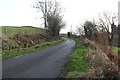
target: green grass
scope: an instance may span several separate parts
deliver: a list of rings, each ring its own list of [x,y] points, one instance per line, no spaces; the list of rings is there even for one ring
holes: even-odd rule
[[[119,47],[112,47],[113,51],[114,54],[118,55],[118,52],[120,49]]]
[[[60,36],[65,37],[67,37],[67,34],[64,33],[60,33]]]
[[[11,26],[1,26],[0,29],[2,30],[2,34],[11,35],[18,33],[28,33],[32,34],[41,33],[45,33],[45,30],[41,28],[29,27],[25,27]]]
[[[65,66],[65,73],[66,71],[65,77],[68,78],[78,78],[88,70],[91,66],[88,62],[84,60],[85,53],[87,52],[87,48],[85,47],[84,46],[82,41],[75,39],[74,40],[76,41],[76,45],[74,50],[73,50],[72,54],[69,59],[66,65]]]
[[[18,56],[24,54],[30,53],[41,49],[46,48],[50,46],[54,45],[63,41],[65,39],[61,39],[56,41],[47,42],[40,44],[39,44],[35,46],[24,48],[17,49],[5,50],[2,51],[2,59],[10,58]]]

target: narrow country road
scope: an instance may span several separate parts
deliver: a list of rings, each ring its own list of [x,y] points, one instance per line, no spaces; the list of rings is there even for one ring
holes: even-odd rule
[[[63,67],[68,58],[71,53],[71,52],[75,45],[75,41],[74,40],[63,38],[66,40],[58,44],[45,49],[40,50],[35,52],[30,53],[26,55],[23,55],[17,58],[12,58],[3,60],[2,63],[2,70],[3,70],[2,72],[3,78],[57,78],[59,75],[61,71],[61,70]]]

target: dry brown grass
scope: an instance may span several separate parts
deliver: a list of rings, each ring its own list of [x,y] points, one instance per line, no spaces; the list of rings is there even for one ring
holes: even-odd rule
[[[94,74],[97,76],[95,77],[99,77],[112,78],[119,77],[120,75],[120,74],[118,70],[119,66],[118,65],[120,61],[120,57],[116,55],[113,54],[111,49],[106,45],[102,45],[94,41],[92,41],[87,39],[83,40],[86,42],[84,43],[89,43],[89,53],[86,54],[85,59],[89,61],[90,61],[91,65],[92,65],[93,69],[95,69],[95,71],[94,70],[92,71],[90,69],[89,74],[89,75],[91,74],[92,76],[93,72],[94,71],[95,73]],[[88,73],[85,74],[88,75]]]
[[[82,77],[87,78],[96,78],[96,69],[94,68],[92,68],[88,70]]]
[[[11,36],[3,35],[2,38],[2,49],[4,50],[5,49],[6,50],[18,48],[24,48],[32,46],[35,46],[37,44],[44,43],[42,42],[49,41],[47,37],[45,35],[39,34],[16,34]]]
[[[109,41],[107,32],[97,32],[99,31],[95,32],[92,36],[92,41],[93,39],[96,43],[100,43],[99,44],[108,46],[110,42]]]

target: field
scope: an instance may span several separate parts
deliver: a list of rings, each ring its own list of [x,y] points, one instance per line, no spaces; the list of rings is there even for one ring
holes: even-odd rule
[[[112,47],[113,51],[113,53],[118,55],[118,52],[120,49],[119,47]]]
[[[63,33],[61,33],[60,36],[65,37],[67,37],[67,34]]]
[[[33,34],[40,33],[44,34],[45,32],[45,30],[41,28],[29,27],[25,27],[21,26],[23,27],[13,26],[2,26],[0,27],[2,31],[2,35],[3,34],[10,36],[13,35],[17,33],[26,33]]]

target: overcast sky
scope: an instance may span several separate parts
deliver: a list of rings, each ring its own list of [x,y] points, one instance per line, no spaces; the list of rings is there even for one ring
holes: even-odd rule
[[[76,26],[85,21],[86,20],[90,20],[94,18],[97,18],[99,13],[101,13],[105,11],[114,12],[118,13],[118,1],[120,0],[59,0],[61,3],[61,5],[64,9],[65,7],[64,15],[64,19],[66,23],[67,24],[65,29],[61,29],[63,30],[61,32],[65,33],[69,31],[70,31],[70,27],[71,25],[73,30],[74,30]],[[43,15],[41,15],[35,11],[37,10],[33,8],[32,7],[32,6],[36,0],[0,0],[0,26],[34,26],[39,27],[41,26],[42,28],[42,24],[43,22],[39,19],[38,18]]]

